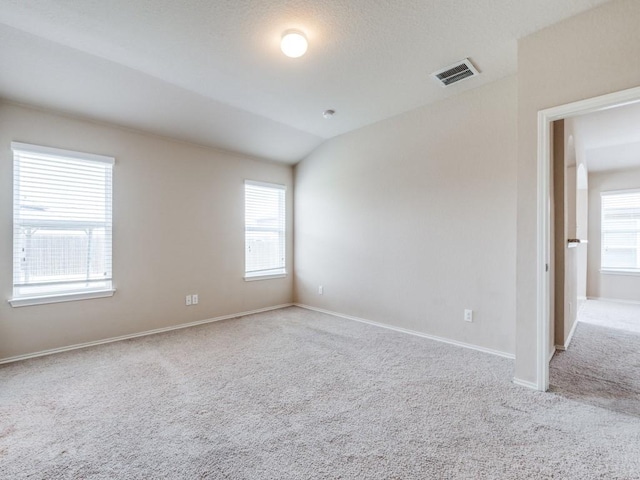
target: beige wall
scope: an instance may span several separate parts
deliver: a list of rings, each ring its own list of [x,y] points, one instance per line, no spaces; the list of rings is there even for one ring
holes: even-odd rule
[[[640,30],[637,25],[640,14],[640,3],[636,0],[621,0],[611,2],[521,39],[518,46],[518,204],[517,211],[518,217],[516,370],[515,375],[519,380],[533,383],[536,379],[536,278],[539,267],[536,260],[537,222],[537,114],[540,110],[633,87],[640,85],[640,62],[631,60],[640,57]]]
[[[329,141],[297,166],[295,172],[296,302],[510,353],[514,351],[516,151],[516,77],[510,77],[430,106],[415,110]],[[464,308],[474,309],[474,323],[463,322]],[[324,295],[318,295],[318,285],[324,286]]]
[[[587,295],[591,298],[604,298],[631,301],[640,301],[640,276],[635,275],[605,274],[600,273],[601,259],[600,255],[601,249],[601,192],[616,190],[633,189],[640,189],[640,169],[589,173],[589,234],[588,257],[588,285]]]
[[[516,378],[532,383],[536,377],[536,342],[537,114],[539,110],[640,85],[640,31],[640,1],[616,0],[521,39],[518,45],[518,80],[511,77],[328,141],[297,167],[295,299],[303,303],[516,354]],[[11,293],[11,168],[9,142],[15,140],[115,156],[114,273],[118,293],[112,298],[15,309],[0,304],[0,358],[289,302],[291,298],[292,279],[246,283],[242,281],[242,180],[247,177],[291,185],[291,168],[235,155],[4,104],[0,112],[0,293],[7,299]],[[198,291],[202,304],[188,309],[182,305],[184,294]],[[462,309],[473,308],[477,316],[472,324],[462,322]],[[325,295],[317,296],[317,285],[325,286]],[[517,321],[514,341],[514,298]]]
[[[0,102],[0,296],[0,359],[50,349],[292,302],[292,278],[247,282],[243,280],[244,263],[243,182],[245,178],[283,184],[289,186],[288,207],[292,211],[292,168],[118,128],[69,118]],[[12,167],[11,140],[114,156],[113,271],[116,294],[110,298],[16,308],[12,308],[6,301],[12,293]],[[184,307],[184,296],[191,293],[199,293],[199,306]],[[289,212],[287,242],[292,246],[292,220]],[[292,255],[289,247],[288,270],[292,270]]]

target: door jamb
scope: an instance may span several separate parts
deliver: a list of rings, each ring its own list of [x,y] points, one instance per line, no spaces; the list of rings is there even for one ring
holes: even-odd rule
[[[640,87],[633,88],[542,110],[538,112],[538,136],[537,159],[538,174],[537,191],[537,324],[536,332],[537,342],[536,375],[536,388],[541,391],[547,391],[549,387],[549,289],[554,283],[549,279],[548,268],[550,253],[550,177],[551,159],[550,128],[553,121],[604,110],[629,104],[640,102]]]

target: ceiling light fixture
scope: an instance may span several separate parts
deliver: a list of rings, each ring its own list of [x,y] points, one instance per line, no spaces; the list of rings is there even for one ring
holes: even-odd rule
[[[297,30],[287,30],[283,35],[281,41],[281,50],[287,57],[296,58],[301,57],[307,51],[308,43],[306,36],[301,32]]]
[[[335,113],[335,110],[331,109],[330,109],[323,111],[323,116],[325,119],[329,119],[332,118]]]

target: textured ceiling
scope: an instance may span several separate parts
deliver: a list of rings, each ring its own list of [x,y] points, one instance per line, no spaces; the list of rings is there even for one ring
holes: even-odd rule
[[[0,97],[127,125],[208,145],[214,145],[292,164],[306,155],[323,140],[517,72],[516,39],[602,3],[607,0],[291,0],[287,1],[215,0],[0,0],[0,54],[8,68],[0,76]],[[429,78],[430,72],[469,56],[483,75],[444,90]],[[281,32],[292,27],[306,32],[310,42],[308,53],[300,59],[290,59],[281,54],[278,44]],[[329,121],[320,113],[331,107],[338,113]]]

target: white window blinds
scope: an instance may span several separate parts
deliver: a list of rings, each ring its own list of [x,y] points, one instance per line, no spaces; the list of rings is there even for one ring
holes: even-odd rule
[[[601,266],[602,270],[640,273],[640,191],[625,191],[623,192],[602,192],[601,197],[602,212],[601,233]]]
[[[285,186],[249,181],[245,181],[245,278],[252,278],[286,274],[285,261]]]
[[[108,290],[112,290],[112,172],[114,158],[12,142],[14,156],[14,220],[13,293],[14,299],[29,297],[45,297]]]

